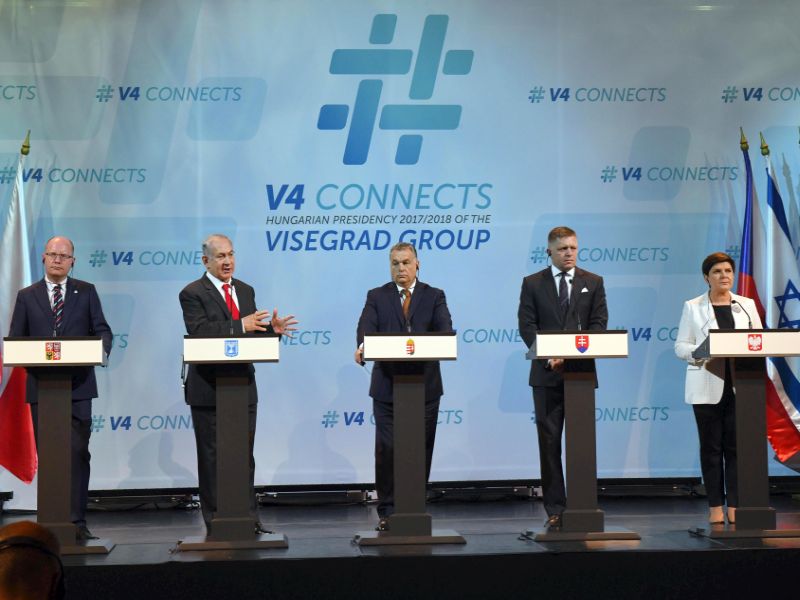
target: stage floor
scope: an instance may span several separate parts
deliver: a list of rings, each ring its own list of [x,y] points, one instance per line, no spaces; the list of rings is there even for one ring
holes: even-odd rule
[[[538,574],[530,589],[570,589],[572,598],[591,595],[605,597],[611,589],[615,597],[636,597],[646,592],[657,597],[694,597],[693,591],[707,593],[708,589],[733,593],[746,591],[741,580],[749,566],[772,565],[777,569],[800,559],[800,538],[717,540],[689,535],[688,528],[704,524],[707,512],[705,499],[684,497],[660,498],[602,498],[600,504],[606,515],[606,527],[622,527],[640,533],[641,541],[555,542],[539,543],[519,537],[525,529],[540,528],[546,517],[540,500],[451,501],[428,504],[436,528],[454,529],[466,538],[466,545],[360,547],[351,542],[356,532],[373,528],[378,520],[372,505],[262,506],[260,514],[263,525],[289,537],[289,549],[185,552],[174,552],[178,539],[204,534],[199,510],[159,509],[116,511],[89,511],[88,522],[95,535],[113,540],[117,547],[107,556],[64,557],[72,598],[102,590],[106,598],[161,597],[233,598],[290,597],[352,597],[362,586],[368,592],[371,579],[357,574],[381,571],[378,582],[398,570],[404,574],[398,581],[414,584],[414,576],[460,578],[458,597],[501,597],[478,590],[468,574],[478,577],[499,594],[516,593],[526,585],[502,580],[490,585],[493,570],[500,564]],[[270,594],[232,589],[229,596],[203,585],[208,594],[189,591],[198,581],[198,566],[208,575],[216,571],[220,578],[249,578],[257,590],[257,578],[271,572]],[[800,503],[785,495],[771,497],[771,505],[778,511],[778,527],[800,528]],[[310,591],[309,573],[329,572],[345,579],[328,578],[324,593]],[[423,591],[397,583],[389,597],[429,597]],[[598,569],[608,571],[608,577],[617,578],[612,587],[597,589]],[[709,572],[707,581],[685,571],[688,564]],[[275,585],[275,573],[280,573],[287,587],[296,578],[292,593]],[[562,577],[562,571],[576,573],[572,581],[555,584],[549,577]],[[125,581],[139,582],[141,594],[132,593]],[[2,523],[35,516],[4,515]],[[642,587],[655,581],[663,594]],[[436,598],[450,596],[436,584]],[[395,559],[434,559],[431,563]],[[146,593],[143,578],[154,585]],[[350,572],[361,582],[347,581]],[[540,570],[550,575],[542,581]],[[626,576],[633,584],[623,586]],[[302,562],[309,568],[297,569]],[[596,571],[590,577],[585,569]]]

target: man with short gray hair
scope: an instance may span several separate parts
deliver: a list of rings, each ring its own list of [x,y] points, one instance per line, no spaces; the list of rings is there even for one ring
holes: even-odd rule
[[[224,234],[213,234],[204,240],[202,260],[207,272],[197,280],[187,285],[179,294],[187,334],[204,336],[273,333],[291,336],[297,322],[292,315],[279,317],[276,308],[271,317],[269,311],[257,309],[254,289],[243,281],[233,278],[236,263],[232,240]],[[256,534],[269,532],[263,528],[258,518],[254,486],[255,461],[253,455],[257,413],[257,391],[253,363],[224,365],[206,364],[193,364],[188,367],[185,384],[185,399],[191,410],[197,449],[199,492],[202,514],[209,536],[211,532],[211,521],[217,508],[216,425],[216,377],[221,372],[246,377],[248,384],[249,406],[250,480],[251,513]]]

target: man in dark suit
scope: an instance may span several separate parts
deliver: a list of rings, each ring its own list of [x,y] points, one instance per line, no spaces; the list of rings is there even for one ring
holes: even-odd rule
[[[578,248],[576,233],[568,227],[556,227],[549,232],[547,253],[552,260],[552,266],[524,278],[521,291],[518,318],[520,334],[528,348],[534,342],[537,331],[562,330],[606,330],[608,318],[605,292],[602,277],[576,267]],[[561,515],[566,506],[566,495],[561,456],[561,441],[564,423],[564,370],[595,372],[594,360],[565,361],[561,359],[531,360],[529,384],[532,386],[538,439],[544,504],[548,517],[546,525],[549,529],[558,529],[561,525]]]
[[[45,271],[45,278],[18,292],[9,332],[10,337],[32,337],[101,336],[105,352],[110,354],[113,337],[112,332],[103,314],[101,303],[93,284],[68,277],[75,261],[73,243],[66,237],[52,237],[46,244],[42,259]],[[72,373],[71,500],[71,520],[76,526],[76,536],[79,541],[94,539],[86,524],[86,511],[90,473],[89,439],[91,434],[92,400],[98,396],[94,367],[75,367]],[[35,433],[38,441],[38,382],[36,369],[29,369],[26,387],[26,399],[30,404]]]
[[[444,292],[419,281],[417,277],[419,266],[416,250],[413,245],[401,242],[393,246],[390,252],[391,282],[369,291],[357,328],[357,348],[354,361],[363,365],[363,341],[365,333],[452,331],[452,323]],[[443,390],[439,361],[412,362],[374,362],[369,393],[372,398],[376,429],[375,458],[375,474],[378,499],[379,530],[388,530],[388,518],[394,511],[393,396],[393,375],[424,373],[425,381],[426,477],[427,482],[430,472],[440,400]]]
[[[235,259],[232,243],[227,236],[215,234],[208,237],[202,244],[202,259],[207,272],[197,280],[187,285],[179,294],[187,334],[208,336],[271,333],[291,335],[297,322],[291,315],[281,318],[275,309],[271,318],[269,311],[256,309],[254,289],[243,281],[233,278]],[[250,479],[251,513],[256,534],[270,533],[262,527],[258,518],[254,486],[255,461],[253,455],[257,413],[257,392],[254,366],[250,364],[211,365],[189,365],[185,382],[185,399],[191,410],[197,449],[199,493],[203,518],[208,532],[217,506],[216,429],[216,378],[218,374],[240,375],[248,378],[249,404]]]

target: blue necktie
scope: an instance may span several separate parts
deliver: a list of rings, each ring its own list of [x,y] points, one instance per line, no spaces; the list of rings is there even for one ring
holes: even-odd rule
[[[569,304],[569,299],[568,288],[566,278],[568,274],[567,272],[561,271],[558,276],[560,277],[559,288],[559,303],[563,314],[566,314]]]

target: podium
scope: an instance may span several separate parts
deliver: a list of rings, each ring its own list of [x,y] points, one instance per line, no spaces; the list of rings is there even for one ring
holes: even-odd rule
[[[775,510],[769,504],[769,486],[766,447],[766,359],[770,357],[800,356],[800,330],[752,330],[709,330],[709,335],[693,353],[694,358],[733,358],[732,371],[736,393],[736,424],[737,470],[739,497],[735,525],[714,525],[706,524],[688,529],[692,534],[712,538],[755,538],[800,537],[800,529],[777,529]]]
[[[393,382],[394,429],[394,481],[395,513],[388,517],[389,531],[363,531],[356,534],[354,541],[361,546],[442,544],[463,544],[467,541],[453,529],[433,529],[431,515],[426,512],[425,392],[424,374],[414,375],[395,375]],[[455,332],[403,332],[399,333],[365,334],[364,338],[363,357],[365,361],[391,361],[396,362],[457,360],[457,337]]]
[[[250,473],[248,378],[244,375],[220,373],[216,379],[217,426],[216,430],[217,474],[217,509],[211,521],[211,533],[206,536],[191,536],[179,541],[177,551],[288,548],[287,536],[280,534],[255,534],[253,517],[250,513]],[[184,336],[183,353],[183,364],[213,364],[218,365],[267,362],[278,362],[280,349],[278,334],[239,336]]]
[[[559,531],[540,531],[534,535],[534,541],[585,541],[608,540],[637,540],[641,537],[635,532],[620,528],[605,528],[604,514],[597,505],[597,483],[595,393],[596,376],[594,372],[580,371],[566,363],[564,374],[565,448],[565,479],[567,490],[567,506],[562,515],[562,523]],[[532,360],[558,358],[569,359],[624,358],[628,356],[628,339],[626,330],[588,330],[564,331],[537,331],[535,340],[525,357]],[[534,534],[533,529],[525,534]]]
[[[4,337],[3,365],[36,369],[35,374],[38,381],[38,432],[37,449],[39,460],[37,498],[37,522],[55,534],[59,541],[62,555],[108,554],[116,545],[108,539],[76,541],[76,526],[70,521],[71,481],[72,385],[72,367],[90,367],[106,364],[101,336],[87,336],[83,337]]]

